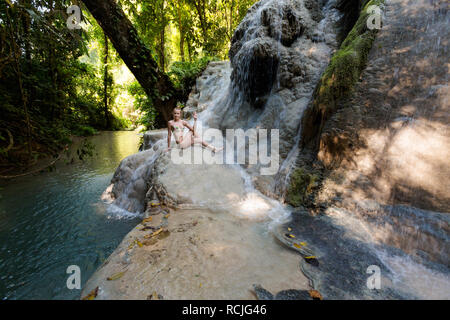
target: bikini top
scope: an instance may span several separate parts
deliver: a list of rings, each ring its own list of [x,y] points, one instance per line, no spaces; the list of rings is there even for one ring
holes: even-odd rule
[[[172,125],[172,126],[174,129],[174,131],[183,131],[184,127],[184,125],[180,126],[176,125]]]
[[[173,131],[175,135],[177,138],[177,140],[179,136],[183,134],[184,125],[179,126],[177,125],[172,125],[173,129]]]

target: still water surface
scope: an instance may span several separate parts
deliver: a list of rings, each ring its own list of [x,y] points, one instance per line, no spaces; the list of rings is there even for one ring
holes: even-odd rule
[[[81,286],[85,283],[96,269],[112,252],[124,237],[139,221],[135,219],[111,219],[106,211],[106,205],[100,199],[101,195],[110,183],[112,177],[121,160],[131,154],[138,152],[139,133],[131,131],[120,131],[116,132],[103,132],[99,135],[89,138],[95,146],[93,157],[67,165],[61,159],[57,164],[55,171],[15,179],[7,182],[0,180],[0,299],[79,299],[80,289],[69,290],[65,284],[69,275],[65,271],[69,265],[78,265],[81,270]],[[74,146],[72,152],[77,151]]]

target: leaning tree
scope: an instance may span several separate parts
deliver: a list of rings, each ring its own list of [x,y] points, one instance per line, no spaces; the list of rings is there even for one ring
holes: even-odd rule
[[[178,94],[168,76],[158,68],[156,61],[152,58],[150,49],[144,44],[138,36],[136,30],[119,5],[113,0],[82,0],[82,1],[109,38],[120,56],[152,101],[159,114],[156,123],[157,127],[164,127],[169,118],[171,111],[176,104]]]

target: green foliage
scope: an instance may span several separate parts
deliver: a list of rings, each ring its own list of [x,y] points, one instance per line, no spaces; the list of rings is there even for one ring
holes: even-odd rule
[[[70,135],[92,135],[99,129],[104,129],[105,121],[103,98],[104,94],[103,85],[104,69],[102,64],[90,62],[99,60],[102,53],[93,56],[91,61],[82,62],[80,58],[88,53],[88,45],[94,39],[99,40],[101,48],[104,37],[102,30],[94,23],[90,30],[69,30],[66,25],[65,8],[69,5],[69,1],[16,1],[13,8],[0,0],[0,111],[2,115],[0,122],[0,128],[9,128],[14,138],[14,149],[0,155],[0,162],[15,164],[26,162],[26,158],[34,158],[38,155],[50,155],[60,151],[63,146],[71,142]],[[115,88],[111,75],[108,74],[108,99],[113,102],[118,92]],[[117,120],[111,115],[115,128],[120,129],[122,125],[128,125],[127,121]],[[111,60],[117,57],[111,48]],[[14,51],[19,53],[16,61]],[[31,152],[26,150],[31,144]],[[21,81],[23,90],[19,90]],[[27,132],[29,127],[30,133],[29,138]],[[86,22],[88,17],[83,17]]]
[[[138,120],[137,124],[144,125],[146,129],[154,129],[155,120],[157,114],[155,109],[150,98],[146,94],[144,90],[140,84],[136,80],[128,86],[128,92],[133,96],[135,100],[134,105],[136,109],[142,112],[142,117]]]
[[[91,136],[98,133],[98,131],[92,127],[84,125],[80,125],[74,130],[73,131],[74,133],[79,136]]]
[[[89,140],[88,139],[84,139],[79,147],[76,152],[79,159],[79,160],[84,161],[85,158],[88,157],[93,157],[93,153],[95,149],[95,145]]]
[[[123,117],[119,115],[115,115],[113,119],[112,118],[111,129],[114,130],[122,130],[125,128],[129,128],[133,126],[133,124],[131,120]]]
[[[197,78],[205,69],[210,61],[218,60],[217,58],[213,57],[206,56],[195,60],[191,62],[187,61],[183,62],[179,61],[172,64],[170,69],[169,74],[176,88],[181,92],[183,96],[182,100],[186,100],[192,88],[195,84]]]
[[[234,30],[244,17],[249,7],[254,4],[257,0],[155,0],[138,2],[133,0],[119,0],[118,2],[136,29],[138,38],[149,48],[160,69],[168,73],[174,84],[181,94],[178,98],[182,103],[186,100],[197,76],[203,71],[209,61],[216,59],[227,59],[230,43]],[[142,124],[148,129],[154,128],[156,113],[151,101],[136,82],[128,86],[128,92],[133,96],[135,109],[141,111],[141,116],[137,124]],[[162,100],[168,100],[170,96],[164,96],[155,88],[154,96],[158,97]]]
[[[172,62],[187,60],[191,61],[204,56],[216,56],[222,59],[226,59],[234,30],[244,17],[249,7],[258,0],[157,0],[138,2],[131,0],[118,0],[136,28],[139,36],[153,51],[155,60],[158,61],[160,67],[165,71]]]
[[[189,94],[197,78],[204,70],[210,61],[216,60],[217,58],[205,56],[207,57],[198,58],[191,62],[187,61],[183,62],[179,61],[172,64],[168,73],[176,88],[182,94],[179,98],[182,102],[186,101]],[[135,81],[128,85],[128,93],[134,97],[134,105],[137,110],[141,111],[142,115],[136,124],[143,125],[148,130],[155,128],[156,111],[150,98],[146,94],[144,90],[137,81]],[[160,96],[160,92],[155,92],[156,96]],[[163,100],[169,97],[162,97]]]
[[[310,171],[304,167],[300,167],[295,169],[291,175],[290,180],[290,184],[289,188],[287,192],[286,201],[291,205],[295,207],[302,206],[307,202],[309,197],[319,185],[320,177],[318,173]]]
[[[319,110],[324,114],[329,114],[333,112],[337,106],[337,102],[349,95],[354,85],[358,80],[362,71],[365,67],[369,53],[378,30],[369,30],[366,24],[368,17],[367,8],[371,5],[376,5],[380,6],[385,2],[382,0],[372,0],[367,2],[361,11],[359,18],[341,45],[340,49],[334,54],[329,65],[321,78],[317,93],[315,95],[314,107]]]

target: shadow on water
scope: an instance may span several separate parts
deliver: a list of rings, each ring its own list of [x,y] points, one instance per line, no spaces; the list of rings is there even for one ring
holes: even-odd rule
[[[109,184],[116,168],[123,158],[138,151],[139,133],[131,131],[105,132],[88,139],[95,145],[93,157],[87,157],[83,163],[76,159],[76,145],[71,151],[75,158],[73,163],[69,165],[60,160],[57,164],[55,171],[0,182],[1,191],[0,202],[0,298],[5,299],[77,299],[81,290],[69,290],[66,285],[67,276],[66,270],[69,265],[78,265],[81,270],[81,282],[82,286],[99,265],[103,262],[131,229],[137,224],[137,220],[111,219],[106,212],[106,205],[100,200],[100,196]]]

